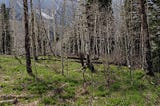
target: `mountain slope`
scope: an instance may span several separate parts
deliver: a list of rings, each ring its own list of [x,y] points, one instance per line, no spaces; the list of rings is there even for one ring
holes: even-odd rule
[[[59,16],[60,18],[62,14],[61,15],[62,11],[63,5],[64,0],[40,0],[40,2],[39,4],[39,0],[33,0],[33,6],[36,11],[37,15],[39,15],[39,11],[38,8],[41,7],[42,15],[43,18],[51,20],[49,19],[53,19],[53,18],[52,10],[54,9],[55,10],[55,14],[54,14],[59,20]],[[20,20],[21,18],[22,20],[23,10],[23,1],[21,0],[11,0],[13,1],[12,4],[10,0],[0,0],[0,4],[5,3],[8,8],[13,8],[14,6],[16,13],[16,19]],[[72,12],[71,8],[72,2],[68,0],[66,2],[66,12],[67,16],[72,16]],[[29,3],[29,0],[28,1]],[[75,5],[75,2],[74,3]]]

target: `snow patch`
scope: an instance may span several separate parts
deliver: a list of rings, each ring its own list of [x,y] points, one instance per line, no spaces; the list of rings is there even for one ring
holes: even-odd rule
[[[52,19],[54,18],[50,16],[43,12],[42,11],[42,16],[46,19]]]

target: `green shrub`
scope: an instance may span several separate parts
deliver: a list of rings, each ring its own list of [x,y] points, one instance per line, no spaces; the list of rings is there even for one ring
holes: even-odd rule
[[[42,103],[46,105],[52,105],[56,104],[54,97],[43,97],[42,99]]]
[[[120,82],[116,82],[112,84],[110,88],[110,90],[114,92],[115,91],[119,91],[121,87],[121,83]]]

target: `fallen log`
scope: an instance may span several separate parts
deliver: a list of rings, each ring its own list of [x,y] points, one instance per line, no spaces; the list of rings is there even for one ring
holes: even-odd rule
[[[4,100],[0,101],[0,105],[8,103],[9,104],[17,104],[18,102],[17,97],[16,99]]]
[[[32,98],[36,96],[30,95],[2,95],[1,94],[0,99],[4,99],[5,100],[17,98],[17,99],[28,98]]]

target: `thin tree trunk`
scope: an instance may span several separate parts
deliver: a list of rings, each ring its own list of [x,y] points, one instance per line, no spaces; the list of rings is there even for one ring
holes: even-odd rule
[[[64,36],[65,24],[65,10],[66,6],[65,8],[66,4],[66,0],[64,0],[63,7],[62,21],[62,25],[63,24],[61,31],[62,30],[60,37],[61,35],[61,72],[63,76],[64,74],[64,56],[63,49],[64,51],[63,46],[63,40]]]
[[[36,40],[34,27],[35,25],[34,21],[35,23],[34,19],[34,15],[33,4],[33,0],[30,0],[31,14],[31,24],[32,30],[31,28],[32,32],[31,33],[32,37],[31,35],[32,39],[32,43],[33,51],[33,56],[34,60],[38,60],[36,50],[37,49],[36,46]]]

